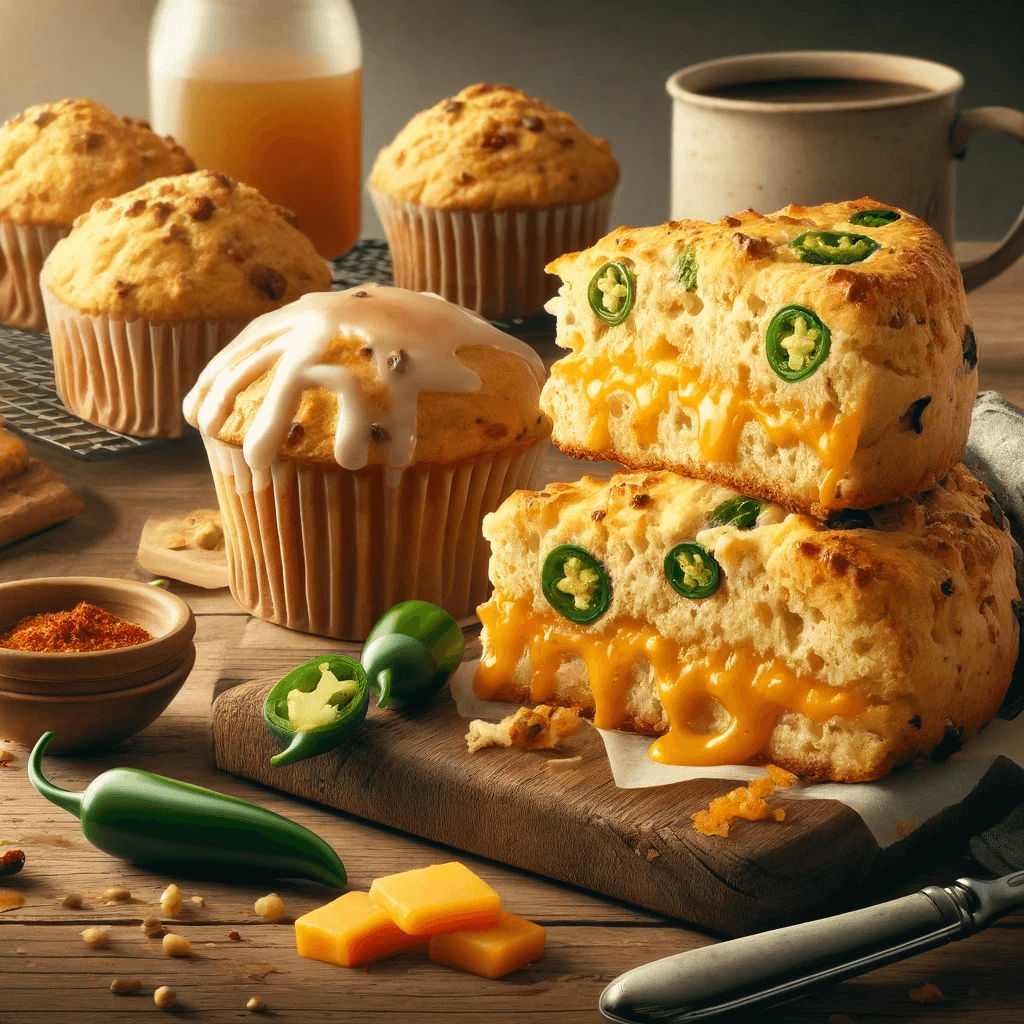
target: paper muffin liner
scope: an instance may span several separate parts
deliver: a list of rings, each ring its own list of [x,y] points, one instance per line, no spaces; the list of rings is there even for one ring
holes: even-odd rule
[[[79,418],[120,433],[141,437],[179,438],[185,426],[181,403],[208,361],[254,318],[250,316],[177,323],[158,323],[142,320],[129,322],[100,315],[88,315],[75,310],[42,289],[51,341],[56,389],[63,404]]]
[[[458,620],[470,616],[489,594],[489,547],[481,532],[481,519],[518,488],[535,488],[548,437],[517,455],[453,467],[414,466],[397,472],[373,465],[357,471],[278,458],[267,472],[253,473],[239,448],[204,435],[224,525],[230,589],[237,603],[253,615],[295,630],[349,640],[363,640],[380,616],[399,600],[422,599],[441,606]]]
[[[559,287],[558,277],[545,273],[544,266],[557,256],[589,247],[607,232],[613,191],[587,202],[553,206],[534,210],[498,211],[441,210],[394,199],[371,187],[368,191],[383,225],[391,253],[395,285],[413,290],[435,292],[490,319],[520,318],[536,314]]]
[[[70,232],[72,225],[23,225],[0,220],[0,323],[31,331],[43,331],[46,327],[46,316],[39,278],[44,261],[56,244]]]

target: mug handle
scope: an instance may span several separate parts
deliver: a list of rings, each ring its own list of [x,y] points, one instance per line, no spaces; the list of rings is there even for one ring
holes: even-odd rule
[[[959,159],[965,155],[967,142],[976,135],[991,131],[998,131],[1015,138],[1024,145],[1024,113],[1008,107],[991,106],[972,109],[961,114],[952,133],[950,143],[952,155]],[[1024,253],[1024,210],[1023,208],[1014,225],[992,252],[982,259],[960,265],[965,289],[969,291],[993,278],[1006,269]]]

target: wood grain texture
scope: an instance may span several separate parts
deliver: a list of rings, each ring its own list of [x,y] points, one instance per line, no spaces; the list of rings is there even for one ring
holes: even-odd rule
[[[212,724],[217,767],[318,803],[730,935],[744,934],[822,914],[823,908],[854,904],[860,887],[906,872],[906,861],[934,843],[962,844],[977,826],[989,824],[1024,797],[1024,773],[1000,761],[964,807],[951,808],[918,836],[882,853],[859,815],[838,801],[789,799],[778,791],[771,802],[785,810],[785,822],[736,822],[726,839],[695,832],[690,815],[737,783],[710,779],[640,790],[616,789],[600,737],[589,725],[565,742],[554,757],[582,756],[580,768],[556,773],[547,764],[553,752],[490,748],[469,755],[464,739],[467,727],[446,690],[421,714],[405,715],[372,707],[363,727],[337,750],[280,769],[268,763],[278,748],[263,723],[261,708],[271,684],[258,682],[226,690],[214,702]]]

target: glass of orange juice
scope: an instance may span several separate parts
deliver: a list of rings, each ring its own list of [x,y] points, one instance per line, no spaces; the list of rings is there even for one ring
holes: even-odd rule
[[[361,223],[361,45],[358,25],[349,0],[160,0],[151,23],[149,54],[150,120],[157,133],[173,135],[200,167],[219,171],[254,187],[271,200],[292,210],[322,257],[333,258],[349,250],[359,236]]]

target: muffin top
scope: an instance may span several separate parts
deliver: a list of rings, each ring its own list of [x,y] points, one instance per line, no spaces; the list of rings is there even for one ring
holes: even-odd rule
[[[170,136],[161,139],[145,121],[116,116],[107,107],[82,97],[32,106],[0,126],[0,218],[20,224],[69,225],[98,199],[125,193],[152,179],[196,170],[193,160]]]
[[[257,190],[211,170],[159,179],[118,197],[99,199],[89,212],[76,219],[70,234],[59,242],[48,257],[41,276],[42,286],[71,308],[90,315],[104,315],[129,321],[140,319],[163,322],[259,315],[291,302],[307,292],[330,289],[331,271],[304,234],[293,226],[291,212],[270,202]]]
[[[619,169],[607,141],[589,135],[569,116],[511,86],[480,83],[465,88],[455,95],[416,115],[377,156],[368,184],[392,198],[441,209],[529,209],[591,200],[614,189],[619,179]]]
[[[544,371],[540,358],[528,345],[497,329],[473,313],[434,294],[369,284],[338,292],[307,295],[288,306],[253,321],[206,366],[184,403],[186,419],[207,435],[242,448],[246,463],[257,473],[267,470],[276,457],[337,465],[350,471],[376,464],[397,471],[413,464],[452,465],[526,450],[551,432],[551,423],[538,406]]]

